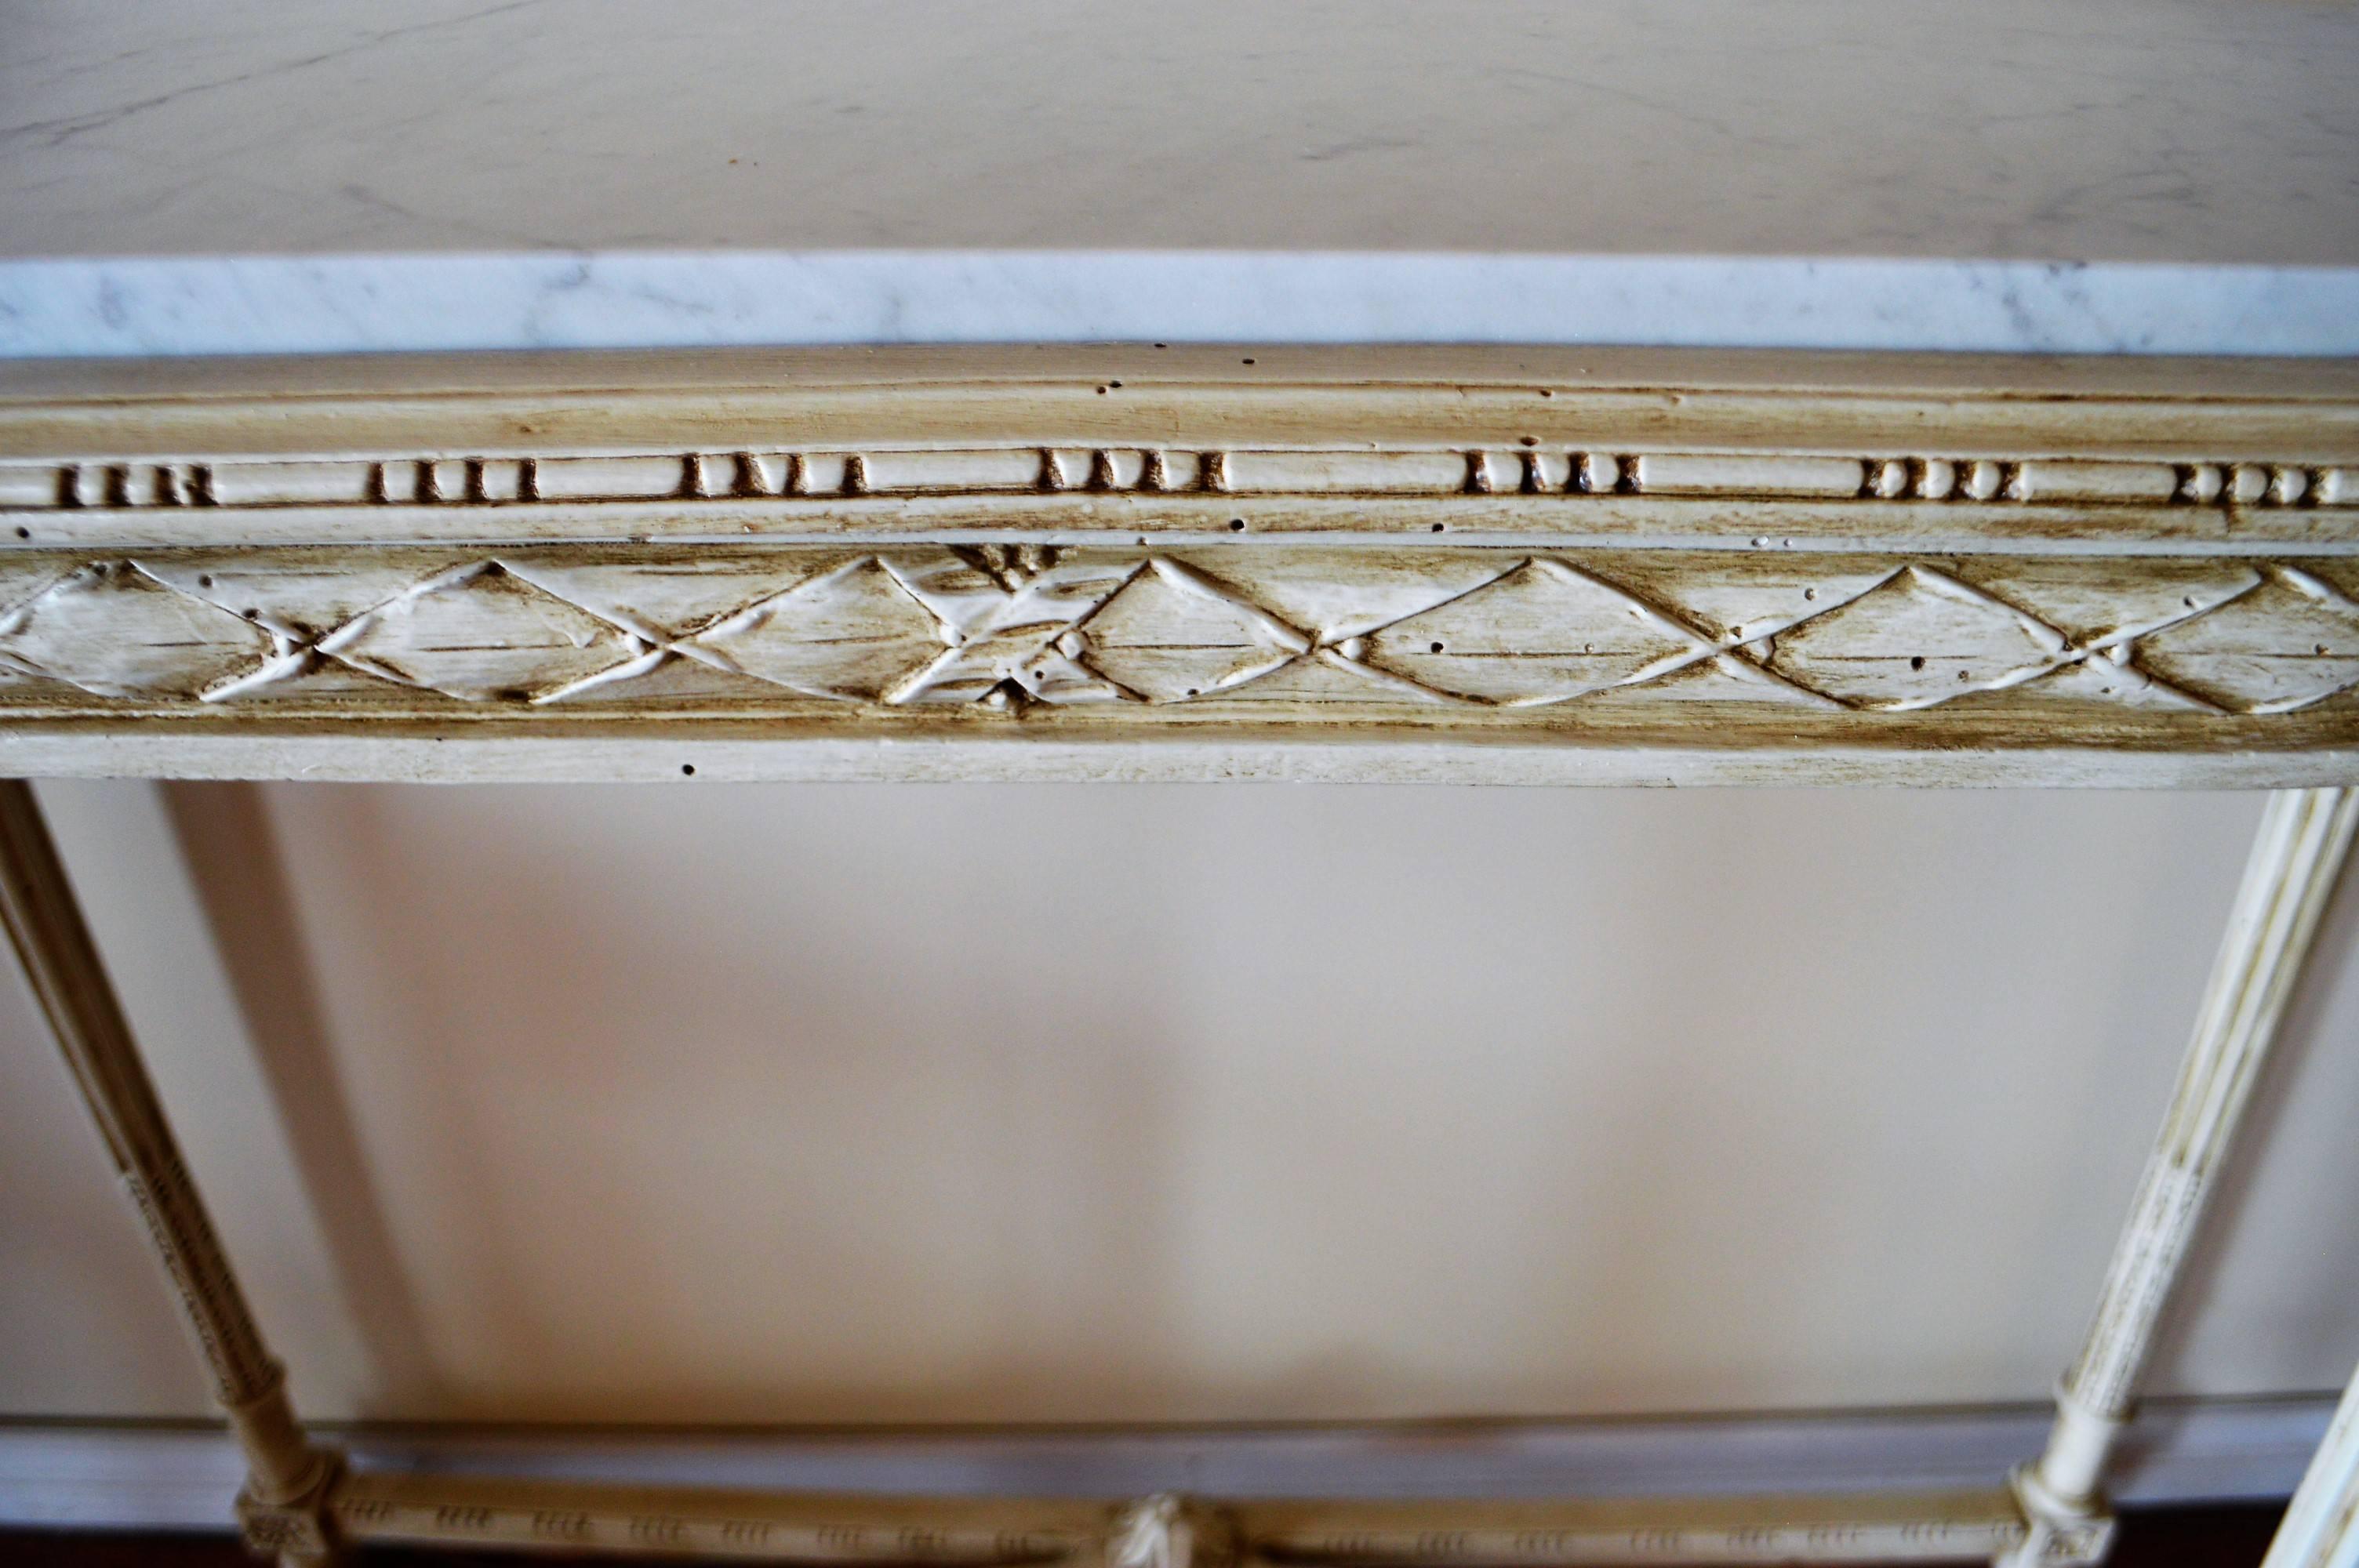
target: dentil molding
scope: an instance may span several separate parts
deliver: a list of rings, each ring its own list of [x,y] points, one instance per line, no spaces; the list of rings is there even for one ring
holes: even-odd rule
[[[24,770],[412,776],[582,776],[652,748],[708,758],[707,777],[906,775],[1084,776],[1226,776],[1276,754],[1309,776],[1417,776],[1419,755],[1476,778],[1633,777],[1672,759],[1692,777],[2303,784],[2359,777],[2359,381],[2339,362],[2073,364],[1846,356],[1144,349],[919,351],[18,368],[0,392],[0,754]]]

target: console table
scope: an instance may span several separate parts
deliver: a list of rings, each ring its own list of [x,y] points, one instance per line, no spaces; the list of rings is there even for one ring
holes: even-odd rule
[[[2104,1480],[2163,1310],[2359,821],[2359,303],[2351,13],[2185,4],[1672,6],[1634,18],[1516,0],[1469,22],[1399,0],[1315,18],[1228,4],[1070,15],[1052,5],[694,7],[424,7],[400,26],[348,0],[292,15],[255,3],[141,15],[133,50],[105,5],[22,17],[0,150],[0,914],[179,1298],[252,1470],[237,1510],[252,1544],[297,1564],[376,1541],[972,1568],[1358,1568],[1924,1559],[2096,1563],[2112,1535]],[[371,1472],[306,1433],[181,1160],[24,778],[86,776],[412,781],[735,780],[1398,780],[1574,784],[2085,785],[2273,790],[2167,1116],[2039,1460],[1969,1494],[1462,1503],[784,1496]],[[2268,1568],[2350,1568],[2359,1558],[2359,1383],[2289,1512]]]
[[[179,1296],[254,1468],[241,1509],[250,1540],[299,1561],[372,1540],[654,1550],[812,1561],[1444,1563],[1941,1558],[2096,1561],[2109,1535],[2101,1482],[2158,1319],[2359,818],[2359,373],[2339,362],[2049,362],[1590,351],[1139,347],[27,366],[1,384],[1,763],[10,773],[373,779],[1305,778],[1606,783],[2228,785],[2275,789],[2162,1132],[2040,1463],[1982,1495],[1542,1505],[897,1500],[698,1495],[367,1474],[306,1439],[174,1145],[26,786],[0,795],[0,900],[18,950]],[[2275,1565],[2347,1562],[2359,1476],[2359,1405],[2345,1404]]]

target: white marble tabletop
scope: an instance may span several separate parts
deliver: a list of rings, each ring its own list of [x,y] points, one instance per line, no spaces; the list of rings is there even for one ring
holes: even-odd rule
[[[0,0],[0,351],[13,355],[788,342],[1143,340],[1604,341],[2086,351],[2359,353],[2359,7],[2226,0],[1669,0],[1639,7],[1555,0],[1038,0],[758,4],[758,0],[205,0],[135,9],[125,0]]]

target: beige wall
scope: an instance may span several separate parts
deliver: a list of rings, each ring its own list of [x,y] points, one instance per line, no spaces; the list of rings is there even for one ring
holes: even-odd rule
[[[2180,1049],[2258,804],[2254,796],[1644,793],[1184,786],[428,789],[107,784],[43,792],[190,1147],[308,1409],[322,1414],[759,1421],[1284,1418],[1796,1407],[2038,1399],[2077,1336]],[[2329,1388],[2359,1355],[2359,958],[2346,900],[2259,1114],[2278,1141],[2234,1181],[2160,1381],[2213,1394]],[[62,1414],[192,1412],[203,1393],[47,1044],[16,995],[0,996],[0,1411]]]

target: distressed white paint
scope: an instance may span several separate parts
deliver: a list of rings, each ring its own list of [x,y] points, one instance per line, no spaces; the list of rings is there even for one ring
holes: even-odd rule
[[[331,764],[278,751],[284,724],[340,748],[379,730],[490,716],[564,741],[591,720],[643,719],[680,739],[754,721],[782,740],[1189,745],[1215,717],[1242,742],[1386,744],[1403,727],[1465,742],[1495,778],[1517,776],[1511,743],[1667,755],[1684,739],[1848,778],[1850,750],[2023,755],[2024,775],[2085,782],[2141,777],[2141,753],[2179,756],[2172,777],[2314,783],[2359,733],[2359,514],[2312,499],[2359,438],[2359,396],[2342,367],[2182,365],[2006,372],[1991,365],[1471,351],[1236,354],[1136,348],[1096,354],[948,352],[586,362],[502,372],[425,363],[307,369],[309,392],[255,397],[245,370],[158,371],[157,384],[47,370],[0,407],[0,452],[43,484],[0,544],[0,701],[21,749],[52,725],[180,713],[253,741],[251,769]],[[1211,750],[1178,774],[1241,767],[1243,752]]]
[[[2040,1461],[2018,1473],[2016,1484],[2033,1530],[2009,1562],[2029,1564],[2050,1559],[2063,1541],[2083,1551],[2106,1527],[2101,1487],[2111,1449],[2126,1424],[2161,1315],[2270,1049],[2359,824],[2359,789],[2283,791],[2270,799],[2203,1000],[2173,1098],[2107,1274],[2093,1323],[2078,1357],[2057,1387],[2057,1423]]]
[[[0,410],[18,460],[53,483],[0,555],[0,650],[16,757],[121,758],[125,720],[218,715],[246,773],[310,763],[277,725],[299,718],[377,777],[392,765],[371,730],[452,724],[458,711],[504,713],[555,740],[603,710],[636,720],[593,775],[677,759],[656,726],[702,743],[741,718],[786,722],[799,759],[838,721],[880,732],[899,770],[929,740],[964,773],[984,744],[1050,758],[1067,739],[1125,743],[1200,709],[1321,752],[1427,731],[1426,751],[1464,747],[1487,777],[1517,776],[1506,737],[1677,772],[1683,752],[1715,749],[1771,778],[1860,776],[1853,752],[1917,752],[1919,775],[1956,782],[2011,751],[2044,783],[2132,776],[2080,754],[2150,755],[2162,778],[2346,779],[2359,665],[2359,534],[2313,497],[2359,434],[2359,414],[2336,375],[2264,369],[2281,397],[2252,400],[2213,382],[2159,409],[2082,390],[1986,389],[1968,413],[1937,371],[1875,405],[1814,384],[1658,400],[1642,391],[1498,384],[1495,406],[1407,375],[1321,374],[1268,395],[1256,381],[1069,384],[944,355],[929,362],[945,384],[819,378],[771,395],[810,413],[820,445],[781,451],[745,439],[750,407],[704,395],[538,392],[529,454],[462,437],[504,427],[496,407],[438,393],[187,406],[75,391]],[[2111,1530],[2096,1487],[2158,1313],[2353,826],[2350,793],[2319,789],[2273,806],[2174,1114],[2044,1461],[2009,1493],[1714,1506],[1245,1509],[1155,1501],[1119,1518],[999,1502],[952,1526],[917,1502],[857,1519],[830,1507],[437,1481],[321,1480],[272,1389],[231,1400],[251,1437],[258,1481],[241,1509],[253,1541],[302,1556],[339,1533],[360,1539],[599,1543],[807,1554],[818,1530],[854,1557],[1111,1555],[1182,1567],[1254,1544],[1307,1562],[1406,1553],[1445,1563],[1614,1560],[1685,1549],[1734,1560],[2009,1552],[2026,1561],[2089,1561]],[[1467,522],[1511,520],[1538,536],[1614,523],[1646,528],[1621,546],[1468,536]],[[825,530],[753,543],[713,532],[783,520],[826,492]],[[676,512],[688,526],[662,544],[627,533],[598,514],[635,504]],[[1988,511],[1951,523],[1979,547],[1936,557],[1925,520],[1962,495]],[[1132,525],[1169,506],[1200,527],[1234,505],[1225,527],[1158,544]],[[620,454],[583,437],[619,416],[668,451]],[[116,554],[89,545],[126,524],[173,539]],[[1320,500],[1338,503],[1327,539],[1289,537]],[[212,491],[215,467],[254,470],[238,505]],[[306,428],[339,436],[344,456],[286,452]],[[1531,432],[1591,422],[1609,453]],[[328,525],[337,512],[384,519],[365,543]],[[1205,750],[1175,728],[1181,753],[1233,768],[1234,741]],[[2166,431],[2186,461],[2122,456]],[[207,736],[152,739],[185,767]],[[420,521],[467,516],[454,549]],[[488,753],[427,741],[465,770]],[[1014,536],[965,536],[975,518],[994,518]],[[126,1089],[92,1085],[103,1119]]]
[[[147,1076],[28,784],[0,782],[0,913],[29,983],[171,1282],[223,1409],[246,1455],[251,1492],[277,1503],[315,1493],[326,1484],[332,1463],[305,1438],[286,1396],[282,1369],[266,1350]]]
[[[1635,460],[1636,481],[1640,491],[1670,493],[1723,493],[1792,495],[1851,496],[1861,492],[1864,477],[1863,465],[1856,460],[1812,457],[1740,457],[1647,454]]]
[[[2359,1562],[2359,1376],[2354,1378],[2291,1501],[2261,1568],[2349,1568]]]

